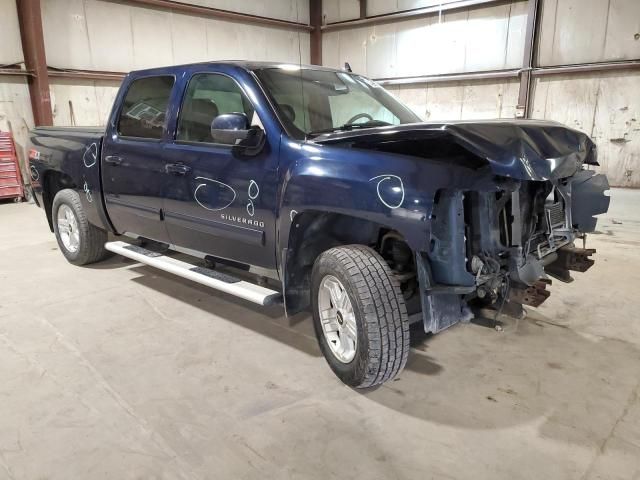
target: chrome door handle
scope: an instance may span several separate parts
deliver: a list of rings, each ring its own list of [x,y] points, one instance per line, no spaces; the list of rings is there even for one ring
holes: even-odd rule
[[[118,156],[112,155],[105,157],[105,162],[115,166],[121,165],[123,161],[123,158]]]
[[[166,173],[174,174],[175,175],[184,175],[191,171],[191,167],[187,165],[180,163],[177,163],[173,164],[167,164],[165,165],[165,169]]]

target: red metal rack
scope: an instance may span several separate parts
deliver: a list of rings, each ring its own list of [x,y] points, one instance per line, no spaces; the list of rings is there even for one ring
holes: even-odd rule
[[[0,199],[5,199],[9,198],[20,199],[24,197],[24,190],[17,156],[12,134],[8,132],[0,132]]]

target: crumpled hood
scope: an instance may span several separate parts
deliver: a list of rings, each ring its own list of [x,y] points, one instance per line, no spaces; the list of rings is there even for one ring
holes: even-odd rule
[[[319,136],[312,140],[321,144],[342,145],[353,148],[389,151],[430,158],[430,142],[452,142],[488,163],[496,175],[523,180],[548,180],[568,177],[574,174],[583,163],[597,166],[595,143],[585,134],[555,122],[531,120],[492,120],[488,121],[467,121],[436,123],[421,123],[343,131]],[[457,162],[456,156],[452,156],[450,161]],[[441,160],[448,160],[445,155]]]

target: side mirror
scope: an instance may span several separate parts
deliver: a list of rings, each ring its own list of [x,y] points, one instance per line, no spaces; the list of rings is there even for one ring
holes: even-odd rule
[[[210,130],[212,139],[216,143],[235,145],[241,140],[245,138],[249,127],[249,121],[244,113],[228,113],[216,116],[212,121]]]
[[[211,135],[214,142],[233,146],[234,153],[246,155],[250,156],[258,154],[262,149],[265,143],[265,135],[263,130],[258,126],[250,126],[247,116],[243,113],[228,113],[216,116],[211,123]]]

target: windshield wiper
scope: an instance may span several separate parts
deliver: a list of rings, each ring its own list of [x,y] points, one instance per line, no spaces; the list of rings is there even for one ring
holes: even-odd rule
[[[377,127],[393,125],[390,123],[385,121],[377,120],[373,120],[363,123],[348,123],[343,125],[325,129],[308,132],[307,136],[308,135],[319,135],[325,133],[329,133],[339,131],[348,131],[353,129]]]

